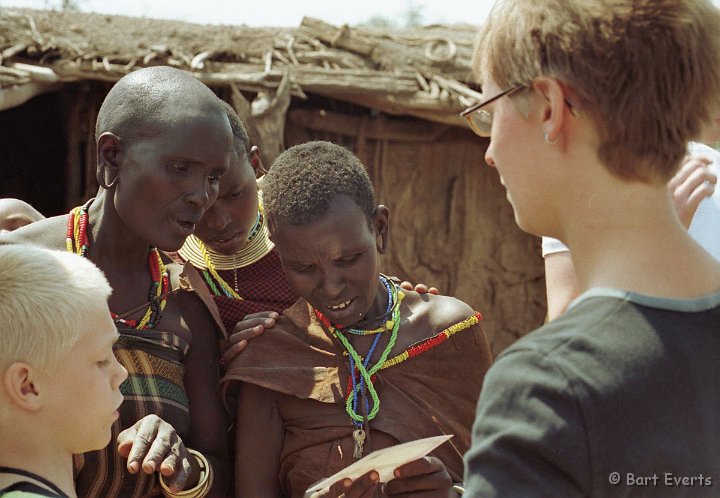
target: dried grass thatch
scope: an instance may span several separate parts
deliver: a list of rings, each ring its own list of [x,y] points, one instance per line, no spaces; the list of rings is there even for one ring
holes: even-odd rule
[[[100,80],[113,82],[134,69],[152,65],[171,65],[191,72],[210,86],[235,86],[239,89],[256,92],[276,89],[287,72],[293,95],[303,97],[306,92],[376,108],[391,114],[408,114],[439,122],[458,124],[457,112],[480,96],[471,86],[470,59],[475,28],[470,25],[425,27],[410,31],[400,30],[391,31],[332,26],[316,19],[305,18],[299,28],[253,28],[242,26],[210,25],[95,14],[17,9],[3,9],[0,19],[0,89],[11,90],[30,84],[38,88],[81,80]]]

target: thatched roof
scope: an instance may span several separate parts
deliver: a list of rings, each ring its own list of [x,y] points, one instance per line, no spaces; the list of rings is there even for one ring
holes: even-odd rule
[[[274,91],[287,73],[293,95],[301,97],[308,93],[376,108],[388,113],[412,115],[439,122],[461,124],[456,114],[480,95],[472,88],[470,62],[475,27],[470,25],[438,26],[392,31],[332,26],[316,19],[305,18],[299,28],[252,28],[244,26],[206,25],[109,15],[3,8],[0,14],[0,110],[18,105],[31,96],[66,83],[82,80],[116,81],[130,71],[144,66],[166,64],[190,71],[207,84],[213,86],[233,86],[246,91]]]

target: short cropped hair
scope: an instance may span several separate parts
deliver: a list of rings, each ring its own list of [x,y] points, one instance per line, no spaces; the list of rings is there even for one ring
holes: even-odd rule
[[[221,104],[225,111],[229,121],[233,136],[233,147],[238,156],[241,157],[245,154],[249,155],[251,147],[248,133],[240,118],[232,106],[228,103],[220,99]]]
[[[162,131],[164,124],[191,109],[201,112],[212,112],[225,113],[220,100],[209,88],[189,73],[167,66],[156,66],[136,70],[124,76],[112,87],[101,105],[96,122],[95,137],[96,141],[104,132],[110,132],[126,140],[156,136]]]
[[[339,195],[345,195],[354,200],[364,213],[370,224],[376,205],[372,184],[362,163],[352,152],[338,145],[323,141],[314,141],[292,147],[280,154],[265,177],[263,187],[263,203],[270,230],[274,229],[275,222],[279,219],[296,226],[309,224],[326,214],[333,199]]]
[[[54,368],[59,360],[77,341],[87,316],[101,307],[107,310],[107,300],[111,292],[111,288],[102,272],[90,261],[74,254],[27,245],[9,244],[0,246],[0,372],[16,361],[24,361],[40,368]]]
[[[656,183],[669,179],[678,167],[689,140],[699,137],[703,126],[720,113],[720,12],[707,0],[498,0],[486,23],[481,28],[474,53],[473,68],[481,83],[491,80],[503,89],[522,84],[529,85],[540,76],[552,77],[568,85],[575,100],[572,104],[591,117],[597,127],[600,139],[598,154],[604,165],[617,177]]]

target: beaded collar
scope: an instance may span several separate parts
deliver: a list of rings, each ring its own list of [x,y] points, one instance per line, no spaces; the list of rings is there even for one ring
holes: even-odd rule
[[[256,225],[246,243],[239,251],[232,255],[225,255],[215,252],[194,235],[187,238],[185,244],[178,252],[181,257],[199,269],[209,269],[210,265],[215,270],[231,270],[249,265],[258,261],[268,254],[274,248],[274,244],[270,241],[268,229],[262,209],[262,204],[260,204]],[[209,266],[205,254],[207,254],[210,261]]]
[[[149,292],[149,306],[140,321],[121,318],[111,311],[111,317],[117,323],[122,323],[137,330],[153,328],[159,321],[167,301],[166,297],[159,298],[167,294],[169,289],[169,280],[168,273],[157,248],[150,246],[148,250],[148,267],[152,281]],[[72,209],[69,213],[66,236],[66,250],[86,258],[90,245],[87,234],[88,212],[94,198],[92,198],[83,205]]]

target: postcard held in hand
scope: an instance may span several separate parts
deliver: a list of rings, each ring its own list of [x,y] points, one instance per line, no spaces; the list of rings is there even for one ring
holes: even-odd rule
[[[354,480],[372,470],[379,473],[379,482],[388,482],[394,478],[394,470],[403,465],[423,457],[451,438],[453,435],[441,435],[411,441],[375,451],[333,475],[311,486],[305,493],[305,498],[318,498],[328,491],[331,486],[340,480],[348,478]]]

